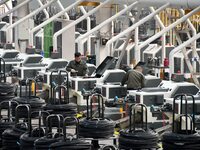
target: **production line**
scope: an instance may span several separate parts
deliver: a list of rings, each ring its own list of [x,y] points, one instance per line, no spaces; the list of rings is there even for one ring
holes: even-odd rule
[[[127,0],[66,0],[0,0],[0,7],[0,142],[0,149],[7,150],[121,150],[200,150],[200,79],[200,61],[199,57],[200,41],[200,2],[196,0],[186,0],[182,1],[176,0]]]

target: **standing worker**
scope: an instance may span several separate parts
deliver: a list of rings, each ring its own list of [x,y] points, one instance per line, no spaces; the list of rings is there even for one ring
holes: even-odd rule
[[[136,66],[133,71],[132,69],[127,71],[121,82],[122,87],[126,82],[127,86],[127,90],[136,90],[140,89],[144,87],[145,78],[143,74],[142,75],[143,68],[141,66],[137,65]]]
[[[81,54],[80,52],[76,52],[74,55],[75,59],[70,61],[67,67],[67,71],[71,72],[71,76],[77,76],[75,75],[80,76],[87,76],[88,74],[88,68],[85,61],[81,60]]]

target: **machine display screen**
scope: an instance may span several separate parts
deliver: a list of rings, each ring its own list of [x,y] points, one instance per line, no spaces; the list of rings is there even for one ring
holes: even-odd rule
[[[10,53],[5,53],[2,57],[5,59],[9,59],[14,58],[20,53],[18,52],[14,52]]]
[[[35,63],[39,63],[43,57],[41,56],[42,57],[37,56],[39,57],[28,57],[24,62],[24,64],[30,64]]]
[[[175,95],[183,93],[195,95],[198,93],[199,89],[195,86],[191,86],[193,85],[189,86],[186,86],[188,87],[182,86],[180,86],[173,92],[171,97],[174,97]]]
[[[61,61],[57,62],[53,62],[48,68],[49,69],[64,68],[67,66],[68,62],[64,61],[61,62]]]
[[[99,68],[97,68],[95,73],[97,78],[101,77],[105,71],[105,70],[110,69],[114,69],[115,67],[116,59],[114,57],[108,56],[104,59],[104,61],[97,67]]]

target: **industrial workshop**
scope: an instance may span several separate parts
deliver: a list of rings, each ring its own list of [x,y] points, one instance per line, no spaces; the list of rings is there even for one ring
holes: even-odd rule
[[[200,150],[200,43],[200,0],[0,0],[0,150]]]

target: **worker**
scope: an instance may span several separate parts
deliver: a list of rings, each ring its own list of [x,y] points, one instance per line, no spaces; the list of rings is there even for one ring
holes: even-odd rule
[[[126,82],[127,86],[127,90],[136,90],[140,89],[144,87],[144,83],[145,79],[144,75],[142,74],[143,68],[141,66],[137,66],[133,69],[131,69],[127,71],[122,80],[121,83],[122,87]]]
[[[81,60],[81,54],[80,52],[76,52],[74,55],[75,59],[69,62],[69,63],[67,67],[67,71],[71,72],[71,76],[87,76],[88,74],[88,68],[85,61]]]

